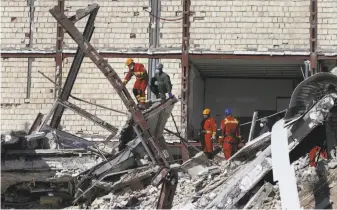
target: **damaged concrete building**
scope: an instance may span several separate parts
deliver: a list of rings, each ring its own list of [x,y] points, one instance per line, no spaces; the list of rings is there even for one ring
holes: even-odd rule
[[[80,208],[167,208],[184,209],[215,208],[219,209],[286,208],[337,208],[336,142],[337,134],[337,74],[337,42],[335,26],[337,3],[331,0],[266,1],[158,0],[145,1],[37,0],[1,1],[1,131],[1,180],[2,208],[40,208],[76,206]],[[241,132],[247,144],[226,162],[219,153],[214,160],[208,160],[201,151],[197,135],[205,106],[210,108],[213,117],[219,122],[226,107],[231,107],[241,123]],[[149,90],[146,110],[139,110],[129,92],[131,85],[123,87],[120,79],[125,75],[124,60],[129,56],[146,65],[150,76],[154,75],[155,67],[160,61],[172,80],[174,98],[158,102]],[[320,150],[316,156],[318,166],[310,167],[308,152],[317,144],[327,148],[328,159],[320,159]],[[259,136],[260,128],[252,126],[262,118],[268,118],[272,131]],[[285,181],[281,174],[286,174],[290,181]],[[252,118],[254,111],[258,116]]]

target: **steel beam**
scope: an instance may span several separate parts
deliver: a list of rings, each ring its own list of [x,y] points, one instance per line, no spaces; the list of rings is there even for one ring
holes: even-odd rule
[[[293,60],[297,60],[302,61],[307,60],[311,57],[307,55],[260,55],[259,55],[239,54],[241,55],[229,54],[203,54],[189,53],[190,60],[191,59],[235,59],[254,60],[279,60],[284,61]]]
[[[189,51],[190,29],[190,7],[191,1],[189,0],[183,0],[183,10],[182,33],[182,51],[181,64],[182,70],[181,93],[181,124],[182,132],[183,136],[187,138],[188,132],[188,106],[189,84],[189,80],[188,76],[189,72]],[[189,158],[188,151],[185,147],[181,147],[182,149],[181,154],[182,152],[182,159],[185,161]]]
[[[112,134],[116,134],[118,130],[119,129],[106,122],[94,115],[75,105],[67,101],[58,101],[59,104],[65,107],[70,109],[80,115],[100,126],[106,129],[112,133]]]
[[[81,66],[85,54],[81,49],[79,46],[76,52],[76,53],[69,71],[69,73],[64,85],[64,86],[60,95],[60,100],[63,101],[67,101],[69,98],[74,84]],[[83,38],[89,41],[90,41],[91,38],[95,27],[94,28],[94,23],[99,7],[96,3],[96,7],[92,10],[90,10],[91,12],[87,23],[83,33]],[[52,118],[50,126],[55,129],[59,126],[64,110],[63,106],[58,105]],[[63,12],[62,9],[61,12]]]
[[[54,98],[56,98],[61,94],[62,80],[62,65],[63,61],[62,50],[63,45],[64,33],[63,29],[58,23],[57,26],[57,32],[56,41],[56,45],[55,64],[56,62],[55,69],[55,83],[56,83],[54,88],[55,90],[54,94]],[[63,13],[64,9],[64,0],[58,0],[58,7]]]
[[[301,55],[252,55],[248,54],[244,55],[222,54],[196,54],[190,52],[188,57],[195,59],[235,59],[258,60],[285,60],[283,61],[292,60],[297,60],[301,61],[308,60],[311,56]],[[105,58],[126,58],[130,57],[137,58],[142,58],[165,59],[181,59],[181,53],[177,52],[178,53],[171,53],[169,52],[165,53],[161,53],[154,52],[151,54],[140,53],[134,52],[126,53],[128,52],[110,52],[99,52],[100,55]],[[55,51],[30,51],[24,52],[16,51],[10,52],[12,51],[1,51],[0,57],[4,59],[13,58],[55,58]],[[316,53],[318,54],[317,59],[320,60],[337,60],[337,55],[330,55],[332,56]],[[68,52],[63,52],[63,58],[74,57],[76,53]]]
[[[76,12],[76,14],[70,17],[69,16],[69,20],[70,20],[74,23],[95,12],[97,13],[97,11],[99,7],[99,5],[95,3],[92,4],[87,7],[88,8],[82,9],[78,9]]]
[[[161,0],[151,0],[151,11],[150,16],[151,14],[150,21],[150,48],[154,48],[155,49],[159,47],[160,39],[160,16],[161,4]],[[155,73],[155,66],[159,63],[159,59],[157,58],[149,58],[148,67],[149,78],[150,78],[154,77]],[[152,99],[152,100],[156,98],[155,94],[153,94],[150,90],[150,88],[148,88],[148,99]]]
[[[43,119],[44,115],[42,113],[38,113],[38,114],[31,127],[28,133],[28,134],[32,134],[32,132],[36,131],[39,126],[41,123]]]
[[[317,69],[318,65],[317,60],[318,60],[317,49],[317,12],[318,14],[317,5],[317,0],[310,0],[310,36],[309,40],[310,46],[310,61],[311,75],[317,73]]]
[[[161,150],[158,143],[154,137],[151,133],[150,129],[147,122],[144,117],[142,112],[132,98],[129,92],[114,69],[109,65],[107,61],[103,59],[103,57],[99,55],[98,51],[84,38],[80,32],[74,25],[65,15],[65,14],[58,9],[58,7],[53,7],[55,8],[48,10],[53,16],[62,26],[84,52],[100,70],[104,75],[113,87],[132,116],[135,125],[139,126],[140,130],[142,131],[143,137],[147,142],[151,144],[152,148],[156,151],[159,156],[158,163],[163,164],[164,166],[169,168],[169,162],[172,158],[166,149]]]
[[[99,52],[100,55],[105,58],[126,58],[130,57],[135,58],[142,58],[163,59],[181,59],[181,53],[179,52],[170,53],[170,52],[163,53],[161,52],[159,53],[155,52],[151,54],[144,53],[130,52]],[[3,52],[2,50],[0,57],[4,59],[13,58],[55,58],[57,54],[53,51],[41,51],[21,52],[17,51],[13,52],[7,51]],[[63,52],[63,58],[74,57],[77,53],[67,52]]]
[[[35,11],[34,2],[36,0],[28,0],[29,9],[29,19],[30,17],[29,25],[30,23],[29,32],[29,42],[28,47],[26,44],[26,47],[33,48],[33,35],[34,29],[33,31],[34,23],[34,15]],[[31,90],[32,70],[32,66],[33,58],[28,58],[28,66],[27,79],[27,83],[26,98],[30,100]]]

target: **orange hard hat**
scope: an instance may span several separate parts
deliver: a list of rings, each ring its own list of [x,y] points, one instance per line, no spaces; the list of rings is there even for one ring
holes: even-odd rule
[[[134,62],[132,58],[127,58],[125,62],[126,66],[128,66],[132,63]]]
[[[203,114],[204,115],[209,115],[210,113],[210,109],[204,109]]]

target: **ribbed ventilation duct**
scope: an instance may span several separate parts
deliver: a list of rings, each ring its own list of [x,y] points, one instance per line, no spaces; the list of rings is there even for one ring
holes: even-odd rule
[[[314,104],[318,101],[330,91],[333,90],[337,92],[337,75],[329,73],[318,73],[301,82],[296,88],[291,97],[291,102],[290,100],[289,108],[285,116],[285,120],[296,117],[307,111]]]

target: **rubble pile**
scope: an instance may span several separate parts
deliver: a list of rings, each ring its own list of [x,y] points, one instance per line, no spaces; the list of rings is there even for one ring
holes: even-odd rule
[[[208,162],[203,158],[202,152],[198,154],[183,164],[179,173],[179,182],[173,204],[173,209],[196,209],[205,208],[219,196],[226,186],[239,172],[252,163],[252,160],[242,162],[233,160],[230,165],[228,161],[206,163]],[[324,160],[319,160],[317,168],[309,166],[309,159],[308,154],[300,158],[292,164],[295,169],[301,205],[306,208],[313,208],[317,205],[320,206],[322,202],[326,202],[324,199],[331,196],[324,194],[322,201],[319,200],[319,204],[314,203],[311,195],[318,187],[328,183],[331,189],[332,194],[334,189],[337,194],[337,179],[336,174],[337,170],[334,165],[337,161],[336,159],[328,161]],[[129,190],[120,194],[116,194],[110,193],[109,195],[96,199],[92,204],[90,208],[94,209],[113,208],[124,208],[151,209],[155,208],[161,188],[157,188],[150,185],[143,190],[135,191]],[[247,209],[254,209],[258,208],[267,209],[281,209],[281,203],[278,183],[274,185],[266,181],[261,187],[257,186],[252,190],[250,200],[240,208]],[[320,183],[320,177],[326,176],[327,183]],[[259,156],[262,152],[258,152],[254,156]],[[238,188],[242,187],[236,184]]]
[[[328,206],[332,203],[333,204],[332,208],[337,208],[337,202],[336,204],[337,194],[337,167],[334,165],[337,163],[337,159],[333,159],[328,161],[323,159],[317,162],[317,167],[309,167],[309,155],[307,155],[293,162],[293,166],[295,171],[301,206],[306,209],[322,209]],[[267,197],[263,199],[262,205],[257,208],[265,209],[281,209],[281,202],[280,200],[278,184],[275,184],[272,191]]]
[[[177,188],[173,203],[173,209],[200,208],[206,205],[208,202],[216,197],[217,193],[215,189],[225,181],[235,170],[239,164],[232,164],[230,168],[225,160],[218,165],[214,165],[209,167],[203,167],[196,176],[190,169],[189,173],[184,171],[183,166],[179,173],[179,179]],[[91,208],[94,209],[123,208],[127,208],[131,207],[139,209],[152,209],[156,208],[157,201],[160,193],[161,187],[156,188],[149,184],[145,189],[133,191],[129,189],[124,190],[123,193],[111,193],[108,195],[98,198],[92,203]]]

